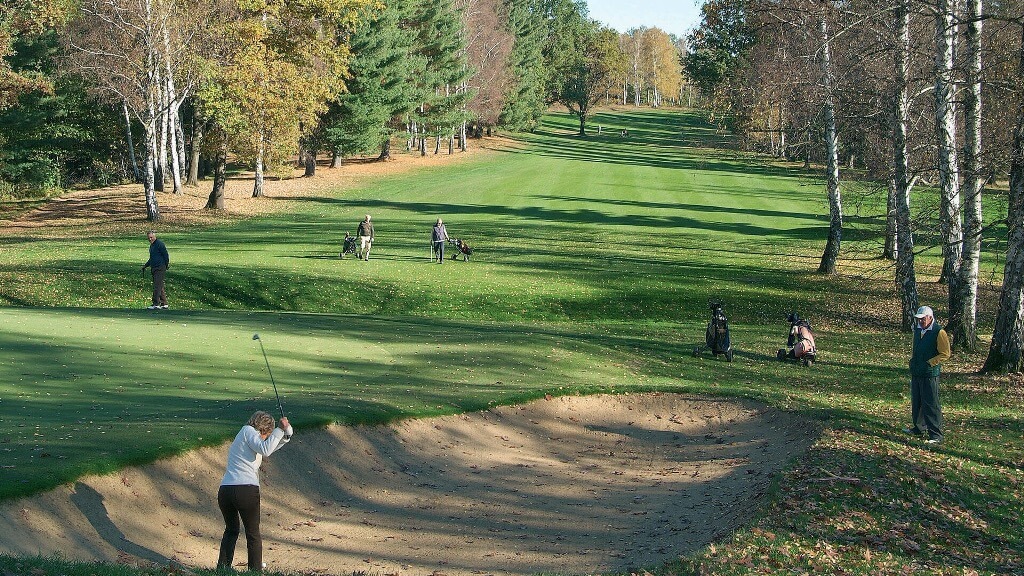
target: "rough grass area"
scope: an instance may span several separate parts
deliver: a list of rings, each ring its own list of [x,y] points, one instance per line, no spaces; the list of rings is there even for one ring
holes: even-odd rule
[[[761,518],[704,550],[668,565],[647,567],[652,573],[1024,574],[1021,500],[1024,496],[1024,386],[1020,379],[975,376],[983,357],[957,354],[944,369],[942,393],[947,441],[932,449],[899,431],[908,422],[907,336],[897,331],[890,262],[879,259],[885,198],[864,182],[848,188],[849,227],[838,277],[814,275],[828,225],[824,189],[816,174],[741,154],[694,113],[626,110],[597,114],[603,134],[579,139],[571,116],[552,115],[540,131],[494,153],[308,194],[288,196],[287,212],[158,226],[173,258],[168,283],[171,311],[147,312],[149,282],[138,270],[146,258],[145,222],[130,217],[115,229],[63,221],[54,228],[10,225],[0,235],[0,349],[0,450],[5,498],[33,493],[88,472],[108,470],[227,439],[254,406],[273,406],[273,392],[252,332],[260,332],[286,405],[298,424],[375,422],[456,412],[558,394],[652,390],[706,393],[754,399],[820,420],[825,432],[808,456],[778,477]],[[773,360],[785,337],[784,315],[795,310],[813,322],[822,355],[810,370]],[[722,299],[734,330],[736,362],[689,355],[703,334],[711,299]],[[428,234],[437,216],[476,249],[471,262],[429,263]],[[998,228],[993,227],[983,266],[982,331],[990,330],[1001,269]],[[367,213],[372,214],[378,236],[369,262],[337,258],[342,237]],[[939,250],[920,253],[918,274],[923,300],[944,316],[945,289],[935,283]],[[72,574],[82,566],[0,557],[0,573]],[[924,189],[912,201],[922,218],[935,202]],[[1002,200],[993,194],[986,207],[989,222],[999,219]],[[925,217],[918,246],[929,242]],[[90,575],[108,569],[88,565]]]

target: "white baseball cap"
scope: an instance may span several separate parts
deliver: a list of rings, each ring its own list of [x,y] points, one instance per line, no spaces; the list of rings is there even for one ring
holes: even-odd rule
[[[921,306],[917,311],[914,318],[922,318],[928,316],[934,317],[933,311],[930,307],[926,306]]]

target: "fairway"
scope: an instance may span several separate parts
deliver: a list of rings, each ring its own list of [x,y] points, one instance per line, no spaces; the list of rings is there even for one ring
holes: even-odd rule
[[[412,419],[440,417],[445,426],[461,414],[572,396],[679,393],[785,416],[811,451],[779,451],[740,514],[697,508],[715,528],[675,549],[640,551],[641,523],[621,534],[622,547],[597,549],[585,564],[522,563],[522,572],[652,569],[683,555],[732,566],[769,545],[764,566],[815,572],[842,565],[880,574],[892,566],[927,566],[933,573],[998,572],[1020,560],[1022,425],[1013,386],[972,376],[981,358],[959,355],[944,368],[942,403],[949,439],[933,451],[898,432],[907,420],[907,337],[894,327],[899,310],[887,263],[873,257],[884,232],[884,198],[860,198],[837,277],[814,275],[829,227],[820,175],[742,152],[693,112],[632,109],[597,113],[589,138],[573,135],[579,123],[567,114],[550,114],[537,132],[499,143],[496,150],[319,194],[289,197],[286,212],[209,224],[160,223],[155,228],[170,252],[167,311],[148,311],[150,283],[138,271],[148,255],[143,220],[121,227],[0,227],[0,450],[0,499],[17,508],[20,497],[73,493],[80,479],[178,455],[200,468],[207,484],[191,486],[187,509],[202,542],[214,542],[220,528],[214,499],[226,442],[256,408],[276,412],[277,400],[254,332],[260,334],[287,415],[297,428],[296,445],[313,429],[330,425],[416,427]],[[812,321],[821,355],[811,370],[774,360],[787,335],[786,313],[795,311]],[[690,353],[703,339],[711,301],[722,301],[732,327],[735,362]],[[430,228],[437,217],[475,248],[472,260],[429,263]],[[366,213],[372,215],[377,235],[369,261],[338,258],[342,239]],[[920,254],[921,299],[941,308],[945,295],[932,277],[940,257],[935,249]],[[390,569],[404,561],[383,542],[360,551],[381,561],[364,569]],[[689,453],[637,456],[665,469],[714,455]],[[441,571],[486,573],[511,564],[422,564]],[[278,525],[267,525],[264,538],[287,540],[297,558],[301,542]],[[308,547],[347,550],[345,540],[317,533]],[[382,529],[367,536],[384,539],[401,528],[401,505]],[[935,540],[927,565],[905,541],[925,542]],[[649,508],[631,497],[612,509],[626,515]],[[384,460],[381,469],[408,476],[399,462]],[[730,429],[727,418],[716,431],[693,431],[695,440]],[[917,527],[922,513],[943,532]],[[270,549],[274,569],[293,569]],[[981,310],[983,331],[991,331],[990,309]],[[0,550],[26,551],[0,536]],[[399,489],[430,500],[417,484]],[[993,271],[998,263],[988,252],[982,268]],[[635,419],[615,423],[626,437]],[[508,448],[481,442],[481,454]],[[150,558],[170,559],[175,552],[159,549]],[[287,480],[276,475],[269,496]],[[977,519],[961,523],[957,510]]]

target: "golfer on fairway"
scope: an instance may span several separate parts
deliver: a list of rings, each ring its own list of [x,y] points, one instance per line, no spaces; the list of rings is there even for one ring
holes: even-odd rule
[[[256,411],[240,430],[229,449],[226,471],[218,492],[218,504],[225,521],[225,528],[221,542],[217,569],[231,571],[235,547],[239,533],[239,517],[244,526],[248,553],[248,570],[253,571],[262,571],[262,541],[260,531],[260,493],[258,472],[263,458],[268,456],[290,440],[293,430],[286,417],[282,416],[277,428],[273,417],[265,411]]]
[[[153,282],[153,287],[152,304],[147,308],[151,310],[168,308],[165,290],[165,278],[167,270],[169,266],[169,256],[166,248],[163,242],[157,239],[155,231],[148,231],[147,236],[150,245],[149,252],[150,256],[148,261],[142,266],[143,274],[147,267],[151,267]]]

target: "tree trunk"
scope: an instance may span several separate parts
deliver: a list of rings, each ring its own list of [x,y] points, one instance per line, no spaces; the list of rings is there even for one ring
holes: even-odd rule
[[[1007,235],[1007,250],[999,308],[989,351],[982,372],[1021,372],[1024,368],[1022,364],[1022,349],[1024,345],[1024,98],[1018,98],[1017,122],[1012,141],[1010,179],[1010,187],[1008,196]],[[1024,91],[1024,28],[1022,25],[1018,74],[1014,84],[1019,94]]]
[[[982,170],[982,137],[981,66],[982,0],[967,0],[966,58],[967,62],[966,87],[963,98],[965,113],[965,147],[963,160],[965,176],[965,187],[964,234],[961,260],[956,281],[950,283],[950,316],[948,324],[953,346],[972,352],[977,351],[977,303],[983,217],[982,210],[982,196],[985,180]],[[954,287],[957,291],[956,297],[952,294]]]
[[[147,214],[147,221],[154,222],[160,220],[161,216],[156,195],[156,189],[155,184],[156,180],[155,167],[155,158],[157,151],[155,146],[156,138],[157,123],[155,117],[147,118],[145,126],[147,144],[146,148],[144,188]]]
[[[134,181],[139,182],[141,181],[141,177],[139,168],[136,157],[134,143],[131,128],[131,121],[128,107],[126,102],[122,100],[122,107],[125,120],[127,145],[128,144],[130,160],[132,168]]]
[[[224,194],[226,182],[227,136],[222,133],[219,136],[221,143],[215,157],[215,166],[213,186],[205,208],[213,210],[223,210],[225,207],[225,201]]]
[[[462,152],[466,152],[468,148],[467,137],[467,126],[464,120],[461,126],[460,137],[460,148]]]
[[[440,151],[441,140],[442,138],[441,133],[439,130],[436,135],[434,155],[438,155]]]
[[[252,196],[254,198],[264,196],[264,150],[265,148],[263,134],[260,133],[257,146],[257,155],[255,163],[255,171],[254,186]]]
[[[820,29],[822,40],[822,69],[825,98],[824,108],[825,124],[825,141],[827,153],[827,190],[830,213],[829,235],[817,272],[823,274],[835,274],[836,265],[840,251],[843,222],[841,196],[839,185],[838,133],[836,119],[833,89],[833,75],[829,33],[826,15],[823,9],[820,22]]]
[[[910,208],[910,194],[913,184],[909,171],[909,156],[907,139],[910,101],[909,90],[910,59],[909,0],[898,0],[895,14],[897,35],[894,53],[894,75],[896,87],[894,102],[893,148],[894,170],[894,192],[897,248],[895,272],[895,286],[901,298],[901,329],[908,332],[913,330],[914,318],[918,304]]]
[[[332,151],[332,156],[331,169],[337,169],[342,167],[342,157],[340,153],[336,150]]]
[[[193,187],[198,186],[200,157],[200,153],[203,136],[203,127],[202,122],[198,122],[198,118],[194,118],[193,121],[191,144],[190,143],[191,152],[189,158],[189,169],[185,185]]]
[[[883,259],[892,260],[896,260],[898,252],[896,237],[897,233],[896,206],[896,187],[895,180],[888,181],[888,189],[886,215],[886,230],[882,255]]]
[[[182,158],[179,156],[177,131],[178,117],[177,106],[173,106],[168,112],[168,127],[169,149],[171,157],[171,169],[173,189],[174,194],[182,194],[181,163]]]
[[[386,161],[391,159],[391,145],[390,138],[386,138],[381,146],[381,151],[377,160]]]
[[[317,151],[306,147],[304,155],[304,165],[305,169],[303,177],[311,177],[315,176],[316,168]]]
[[[956,23],[956,0],[938,0],[935,27],[935,123],[940,195],[940,223],[942,250],[944,260],[940,281],[949,281],[951,300],[959,291],[955,285],[961,258],[963,236],[957,153],[954,62],[957,30]]]

